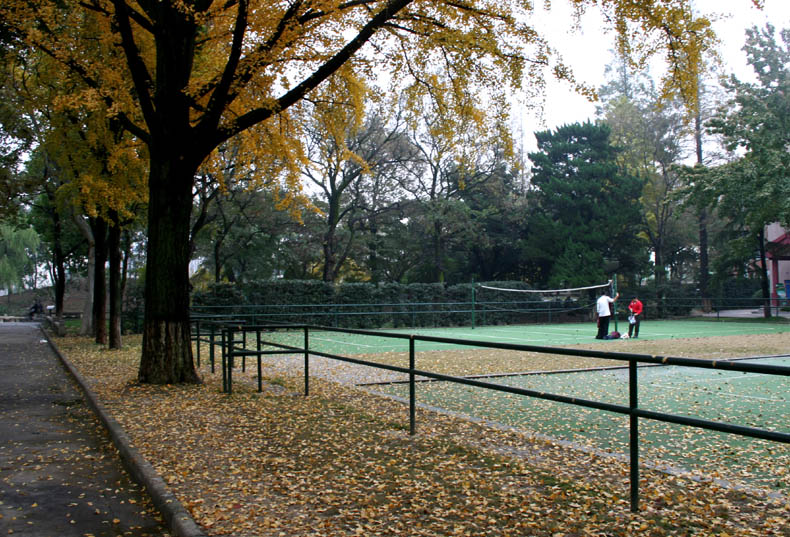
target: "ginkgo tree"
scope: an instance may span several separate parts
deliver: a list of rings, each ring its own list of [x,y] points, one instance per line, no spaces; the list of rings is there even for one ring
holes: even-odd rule
[[[417,82],[431,89],[436,65],[451,75],[452,85],[444,99],[464,98],[473,91],[498,95],[516,90],[525,82],[531,87],[541,86],[547,73],[575,84],[570,68],[557,57],[541,28],[532,25],[534,5],[530,0],[246,0],[84,0],[78,3],[53,0],[5,0],[0,8],[0,17],[16,39],[53,56],[93,89],[92,97],[105,103],[124,127],[147,146],[149,163],[148,192],[149,201],[144,333],[139,379],[148,383],[199,382],[192,360],[189,319],[189,228],[193,182],[198,169],[222,143],[240,135],[248,140],[261,181],[286,184],[286,196],[297,193],[301,129],[292,112],[329,78],[360,79],[394,88]],[[664,51],[671,67],[666,88],[695,96],[696,64],[711,35],[709,21],[692,15],[690,0],[567,0],[579,14],[592,7],[602,9],[622,48],[638,62],[654,52]],[[114,46],[122,51],[124,62],[109,62],[90,51]],[[481,106],[452,108],[486,123]]]

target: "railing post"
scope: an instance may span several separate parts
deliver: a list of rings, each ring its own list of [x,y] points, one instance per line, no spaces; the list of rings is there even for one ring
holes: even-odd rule
[[[235,340],[235,331],[233,327],[228,327],[228,342],[227,365],[227,392],[229,395],[232,394],[232,375],[234,364]]]
[[[415,343],[414,336],[411,334],[409,341],[409,401],[410,423],[410,435],[412,436],[416,434],[416,402],[415,369]]]
[[[211,366],[211,373],[214,374],[215,370],[215,326],[212,322],[210,325],[210,342],[209,355]]]
[[[221,330],[221,357],[222,379],[222,388],[224,393],[227,393],[227,369],[226,365],[227,359],[227,350],[226,348],[227,332],[226,328],[222,327]]]
[[[639,508],[639,446],[638,417],[636,413],[638,406],[638,385],[637,364],[636,360],[632,359],[629,362],[629,401],[630,413],[629,417],[630,425],[629,439],[630,449],[630,508],[632,512],[638,512]]]
[[[256,331],[256,340],[257,362],[258,386],[258,393],[262,392],[262,367],[261,344],[261,331],[259,327]]]
[[[199,368],[201,364],[201,350],[200,345],[201,341],[200,340],[201,335],[200,330],[200,321],[195,319],[196,341],[196,353],[197,367]]]
[[[242,330],[243,349],[246,351],[247,347],[247,332],[246,330]],[[246,372],[246,355],[245,353],[242,357],[242,372]]]
[[[304,387],[305,397],[309,395],[309,329],[306,325],[304,328]]]

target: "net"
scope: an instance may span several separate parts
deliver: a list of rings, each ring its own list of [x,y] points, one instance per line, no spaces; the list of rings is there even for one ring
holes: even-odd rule
[[[579,322],[588,319],[595,306],[595,302],[601,292],[609,289],[612,284],[611,280],[603,284],[572,288],[543,290],[479,284],[475,290],[475,305],[479,324],[508,324],[570,322]]]

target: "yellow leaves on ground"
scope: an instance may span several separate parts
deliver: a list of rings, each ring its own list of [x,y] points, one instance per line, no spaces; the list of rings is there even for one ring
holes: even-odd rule
[[[310,397],[302,397],[300,376],[270,378],[285,389],[256,394],[251,377],[237,371],[233,397],[221,393],[217,377],[204,370],[204,386],[152,386],[135,384],[139,344],[118,352],[103,351],[85,339],[68,338],[58,344],[93,386],[105,406],[118,419],[136,447],[142,452],[209,535],[260,536],[296,535],[329,537],[355,535],[454,536],[595,536],[732,535],[745,536],[788,535],[786,500],[773,500],[643,469],[642,513],[631,514],[628,502],[627,466],[617,461],[528,438],[517,431],[496,429],[420,410],[418,436],[408,436],[408,410],[403,404],[314,378]]]

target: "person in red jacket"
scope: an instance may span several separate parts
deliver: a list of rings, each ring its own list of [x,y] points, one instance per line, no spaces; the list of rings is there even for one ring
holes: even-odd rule
[[[630,313],[629,318],[629,338],[633,337],[638,339],[641,316],[643,309],[643,305],[635,295],[627,307]]]

